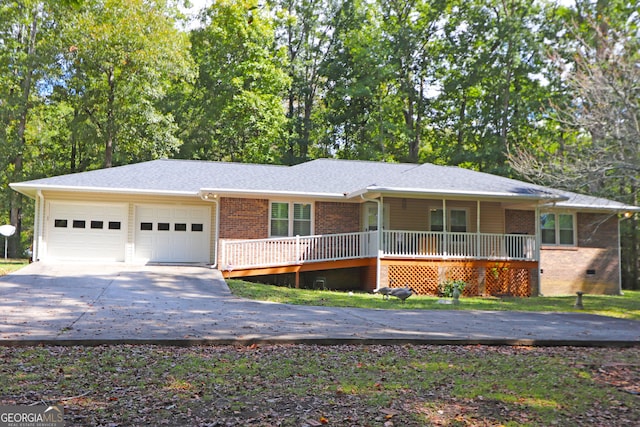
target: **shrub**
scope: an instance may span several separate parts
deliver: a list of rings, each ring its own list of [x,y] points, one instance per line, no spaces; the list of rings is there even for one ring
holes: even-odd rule
[[[439,288],[439,292],[442,297],[452,298],[453,296],[454,285],[457,285],[461,295],[466,285],[465,281],[459,280],[449,280],[445,282],[440,284]]]

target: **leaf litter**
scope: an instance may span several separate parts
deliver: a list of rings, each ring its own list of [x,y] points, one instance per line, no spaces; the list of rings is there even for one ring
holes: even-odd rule
[[[149,345],[123,345],[88,347],[0,347],[0,405],[60,404],[64,406],[66,426],[123,426],[146,425],[223,426],[414,426],[587,425],[640,425],[640,365],[635,348],[521,347],[480,346],[358,345],[320,346],[308,345],[253,345],[245,347],[223,346],[169,347]]]

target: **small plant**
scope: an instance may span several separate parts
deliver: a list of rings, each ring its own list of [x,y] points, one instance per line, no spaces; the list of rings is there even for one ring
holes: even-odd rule
[[[461,295],[466,285],[465,281],[459,280],[448,280],[448,281],[441,283],[439,287],[439,292],[440,296],[448,298],[453,298],[453,291],[456,284]]]

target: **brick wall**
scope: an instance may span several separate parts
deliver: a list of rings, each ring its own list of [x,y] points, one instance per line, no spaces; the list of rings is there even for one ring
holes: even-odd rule
[[[331,234],[356,232],[360,231],[360,204],[336,202],[316,202],[315,207],[315,234]]]
[[[236,239],[251,239],[268,238],[269,228],[269,201],[261,199],[222,198],[220,201],[220,211],[219,234],[219,238]]]
[[[615,215],[578,213],[577,222],[578,246],[569,248],[557,247],[542,247],[541,252],[541,275],[540,292],[544,295],[564,295],[573,294],[577,291],[595,294],[618,294],[620,285],[619,258],[618,220]]]
[[[536,232],[535,227],[535,211],[513,210],[506,209],[505,212],[505,233],[508,234],[515,234],[513,233],[522,234],[535,235]]]

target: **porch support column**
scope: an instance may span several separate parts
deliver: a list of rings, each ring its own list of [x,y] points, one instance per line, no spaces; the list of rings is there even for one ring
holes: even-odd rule
[[[536,203],[535,212],[535,248],[534,255],[535,259],[538,263],[537,273],[538,279],[538,285],[537,294],[541,296],[541,291],[542,279],[540,266],[541,264],[540,259],[541,249],[540,251],[541,243],[541,231],[540,206]]]
[[[380,199],[376,201],[378,210],[377,221],[377,238],[378,242],[377,244],[376,269],[376,289],[379,289],[381,286],[381,259],[383,255],[383,227],[384,221],[383,196],[380,196]]]
[[[476,252],[475,256],[476,258],[481,256],[480,228],[481,223],[480,221],[481,207],[481,203],[479,199],[477,202],[476,223]]]
[[[442,200],[443,222],[443,242],[442,246],[443,254],[444,256],[448,256],[448,242],[447,221],[447,214],[446,199]]]

